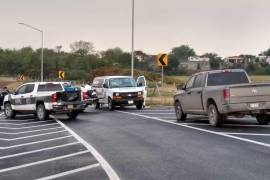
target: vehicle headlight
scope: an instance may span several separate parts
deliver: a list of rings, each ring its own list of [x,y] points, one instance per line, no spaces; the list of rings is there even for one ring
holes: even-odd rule
[[[119,93],[115,93],[115,96],[119,96],[120,94]]]
[[[140,91],[139,90],[138,95],[142,95],[143,93],[144,92]]]

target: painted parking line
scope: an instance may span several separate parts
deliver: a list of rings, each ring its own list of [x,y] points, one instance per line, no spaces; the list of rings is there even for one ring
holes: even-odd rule
[[[222,133],[234,135],[240,135],[253,136],[270,136],[270,134],[262,133],[236,133],[226,132],[222,132]]]
[[[108,176],[111,180],[120,180],[119,176],[117,174],[111,166],[99,152],[91,145],[87,142],[71,129],[68,127],[63,123],[57,119],[53,116],[52,117],[64,128],[76,139],[87,148],[90,153],[91,151],[91,153],[97,160],[105,171]]]
[[[37,179],[35,180],[49,180],[54,179],[65,176],[76,173],[84,171],[95,168],[101,166],[99,165],[101,164],[97,163],[95,164],[94,164],[83,167],[68,171],[64,172],[49,176]]]
[[[161,114],[159,115],[165,114],[163,115],[168,114],[176,114],[174,113],[155,113],[157,112],[151,113],[145,113],[141,112],[136,114],[143,114],[141,115],[146,114],[147,116],[147,114],[151,115],[152,114],[157,114],[155,115]]]
[[[254,144],[270,148],[270,144],[264,143],[257,141],[244,138],[231,135],[230,134],[226,134],[221,132],[217,132],[200,128],[184,124],[180,123],[178,123],[171,121],[165,120],[161,118],[152,117],[135,113],[128,112],[116,110],[116,112],[122,113],[124,114],[128,114],[141,117],[148,119],[150,119],[158,121],[165,123],[171,124],[175,125],[180,126],[191,129],[208,133],[217,135],[222,136],[229,138],[238,140]]]
[[[63,127],[56,127],[52,128],[41,129],[35,130],[24,131],[16,132],[0,132],[0,134],[7,134],[12,135],[25,134],[34,132],[38,132],[52,130],[59,129],[63,129]]]
[[[54,123],[53,123],[42,125],[33,126],[21,127],[16,127],[18,128],[12,127],[0,127],[0,129],[15,129],[13,130],[20,129],[27,129],[31,128],[40,127],[49,126],[57,124],[56,122]]]
[[[11,122],[24,122],[37,121],[37,119],[21,119],[23,120],[15,119],[1,119],[0,122],[6,121]],[[46,122],[46,121],[45,120],[45,122]]]
[[[50,120],[46,121],[38,121],[32,122],[18,123],[10,123],[4,122],[6,123],[0,123],[0,125],[12,125],[19,126],[31,124],[45,123],[48,122],[55,122],[55,120]]]
[[[44,140],[31,142],[22,144],[14,145],[12,146],[0,147],[0,150],[15,148],[20,147],[31,145],[35,144],[39,144],[41,143],[54,141],[62,139],[64,139],[68,138],[73,137],[72,135],[69,135],[65,136],[54,138]]]
[[[9,158],[16,157],[20,156],[34,153],[39,152],[50,150],[59,148],[64,147],[72,146],[73,145],[80,144],[80,142],[76,142],[78,141],[70,143],[69,143],[61,145],[49,147],[36,150],[23,152],[20,153],[12,154],[0,157],[0,161],[1,160]]]
[[[48,135],[55,134],[63,132],[65,132],[68,130],[61,130],[62,131],[47,132],[49,133],[38,134],[29,136],[25,136],[14,138],[0,138],[0,140],[8,141],[12,141],[24,139],[36,137],[44,136]]]
[[[38,161],[30,163],[24,164],[17,166],[9,167],[11,168],[0,169],[0,173],[1,173],[5,172],[19,169],[32,166],[41,164],[45,163],[59,160],[75,156],[77,156],[82,154],[91,153],[87,150],[83,151],[77,152],[76,153],[72,153],[67,155],[59,156],[54,158],[50,158],[45,160]]]

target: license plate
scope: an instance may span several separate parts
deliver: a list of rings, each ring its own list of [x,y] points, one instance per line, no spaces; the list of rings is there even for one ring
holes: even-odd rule
[[[259,108],[259,103],[251,103],[250,106],[252,108]]]
[[[67,108],[69,109],[73,109],[73,105],[68,105]]]
[[[128,104],[133,104],[133,101],[128,101]]]

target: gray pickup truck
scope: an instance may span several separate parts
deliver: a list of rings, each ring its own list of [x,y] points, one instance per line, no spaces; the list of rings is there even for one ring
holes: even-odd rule
[[[197,73],[190,78],[182,89],[178,90],[176,95],[174,97],[174,103],[176,115],[178,121],[186,121],[187,114],[208,115],[209,123],[213,126],[221,126],[226,119],[227,116],[231,116],[242,117],[246,115],[250,115],[255,116],[259,124],[264,125],[269,123],[270,119],[270,83],[252,83],[244,70],[240,69],[229,69],[225,70],[217,70]]]

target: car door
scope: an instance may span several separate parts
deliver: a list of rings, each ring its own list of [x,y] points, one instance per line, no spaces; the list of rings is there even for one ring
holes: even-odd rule
[[[190,95],[190,110],[196,113],[197,112],[199,113],[203,111],[202,99],[203,87],[205,83],[205,74],[203,73],[199,73],[201,74],[196,75],[194,79],[193,87],[191,88]]]
[[[145,76],[139,76],[137,79],[137,85],[138,87],[142,87],[144,100],[144,107],[145,105],[145,104],[147,96],[147,82],[145,78]]]
[[[187,82],[180,96],[180,102],[182,107],[184,111],[190,111],[191,107],[191,103],[190,101],[191,95],[191,91],[194,83],[195,77],[196,76],[192,76]]]
[[[34,111],[36,109],[35,104],[35,98],[33,97],[33,93],[35,86],[35,84],[27,84],[26,87],[25,93],[23,94],[21,98],[22,98],[21,100],[24,105],[24,110],[29,111]]]
[[[12,108],[15,110],[22,110],[24,109],[23,98],[26,91],[27,85],[23,85],[19,87],[15,92],[15,94],[11,95],[11,97],[14,103],[12,104],[14,104]]]

